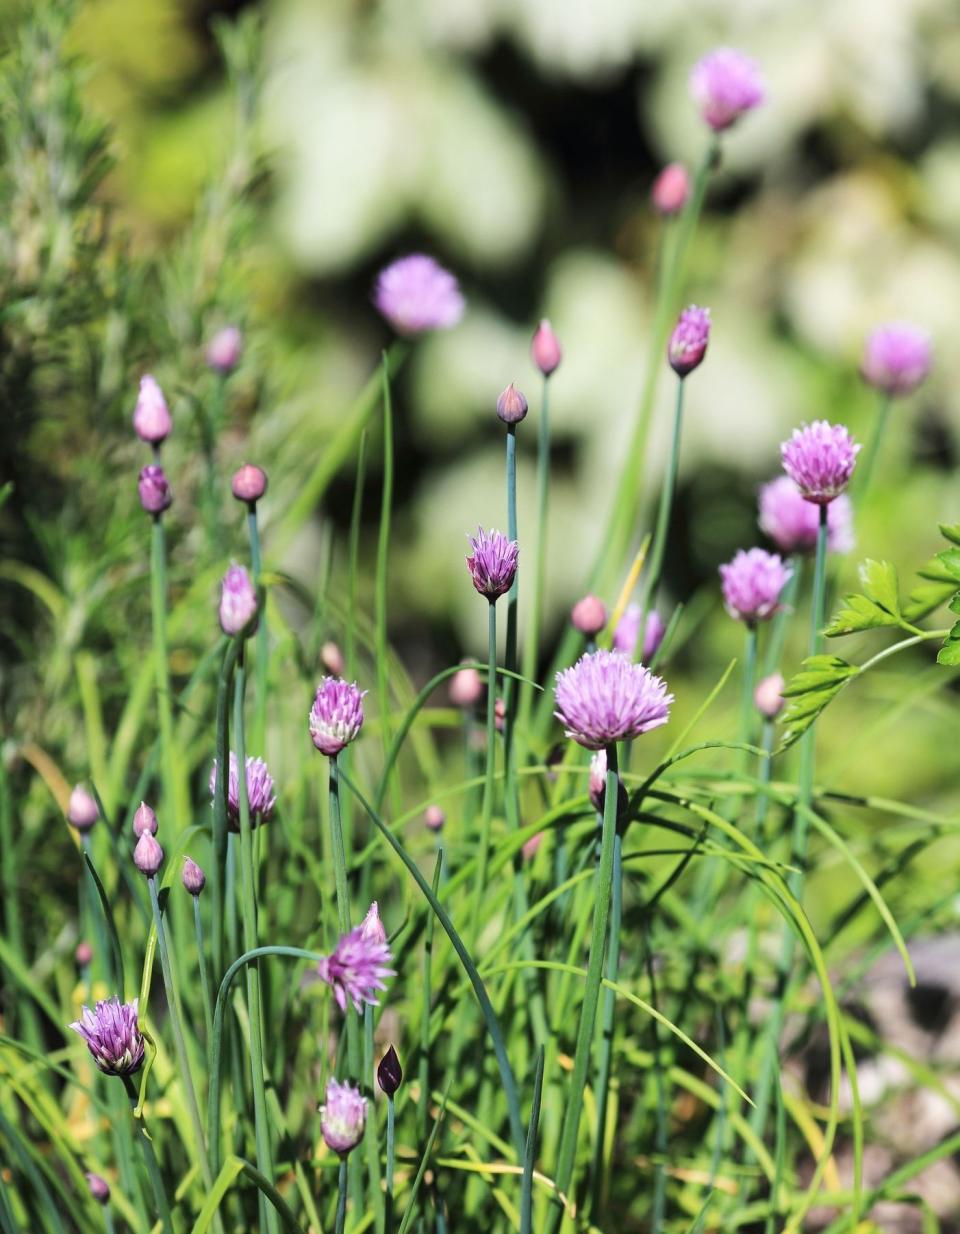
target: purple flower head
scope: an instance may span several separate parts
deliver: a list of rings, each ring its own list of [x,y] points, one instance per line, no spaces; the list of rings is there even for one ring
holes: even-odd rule
[[[380,1088],[388,1097],[392,1097],[400,1087],[403,1077],[403,1073],[399,1058],[392,1043],[378,1065],[377,1072],[377,1079]]]
[[[524,419],[528,410],[528,402],[524,395],[516,388],[515,384],[511,382],[498,398],[496,406],[497,414],[501,421],[509,425],[515,425]]]
[[[234,474],[231,481],[231,488],[232,494],[237,500],[253,505],[262,498],[267,489],[267,475],[261,468],[245,462]]]
[[[868,384],[892,396],[903,396],[911,393],[927,378],[932,362],[930,338],[926,332],[908,323],[889,323],[876,328],[868,338],[861,366],[861,375]]]
[[[607,621],[607,615],[605,606],[599,598],[592,594],[588,594],[578,601],[573,607],[571,614],[571,621],[575,629],[589,638],[594,638],[605,628]]]
[[[446,821],[446,816],[444,811],[438,804],[430,804],[424,812],[424,824],[430,830],[438,832],[442,829]]]
[[[623,613],[617,625],[613,638],[613,649],[631,658],[635,655],[640,632],[641,608],[639,604],[629,604]],[[642,662],[649,662],[661,645],[666,629],[658,610],[651,610],[646,621],[641,658]]]
[[[379,1005],[375,993],[386,988],[384,978],[395,975],[388,966],[392,958],[388,943],[364,936],[364,926],[355,927],[340,938],[334,951],[328,956],[322,957],[317,966],[318,974],[333,990],[336,1001],[342,1012],[346,1013],[348,999],[359,1014],[364,1003]]]
[[[172,503],[172,494],[162,467],[156,464],[149,464],[141,470],[138,480],[138,493],[141,505],[145,512],[158,518]]]
[[[559,365],[562,359],[562,348],[548,320],[544,318],[540,322],[533,336],[531,344],[531,355],[535,365],[545,377],[549,377]]]
[[[135,812],[133,820],[133,833],[138,840],[144,832],[148,831],[155,836],[158,830],[158,823],[156,815],[152,808],[142,801]]]
[[[473,551],[466,559],[475,589],[492,603],[510,590],[517,570],[519,549],[517,542],[509,540],[503,533],[492,529],[486,534],[480,526],[475,537],[467,536]]]
[[[788,476],[782,475],[762,486],[759,495],[759,525],[762,531],[774,541],[783,553],[810,552],[815,549],[819,522],[818,506],[803,497],[795,482]],[[833,552],[848,552],[853,547],[852,506],[848,496],[842,494],[827,506],[828,548]]]
[[[81,785],[77,785],[71,792],[66,815],[68,822],[80,832],[86,832],[96,823],[99,817],[99,809],[96,801],[90,793]]]
[[[140,439],[155,446],[161,444],[172,431],[172,421],[169,410],[160,386],[151,375],[145,375],[141,380],[133,417],[134,430]]]
[[[860,448],[843,425],[832,425],[822,419],[794,430],[792,437],[781,445],[781,456],[784,469],[789,477],[796,483],[802,495],[807,501],[820,505],[829,504],[844,490],[852,475]]]
[[[138,1006],[136,998],[132,1003],[122,1003],[117,997],[97,1002],[94,1011],[83,1005],[81,1018],[67,1026],[83,1037],[99,1070],[107,1074],[122,1076],[134,1074],[140,1067],[144,1057],[144,1041],[138,1025]]]
[[[607,758],[605,749],[596,751],[591,759],[589,774],[589,794],[591,803],[596,811],[601,814],[604,810],[606,791]],[[618,791],[618,816],[622,816],[628,805],[628,795],[619,774],[617,779]]]
[[[318,750],[330,757],[334,757],[358,736],[364,721],[363,698],[367,691],[360,691],[357,685],[335,677],[324,677],[317,689],[315,699],[309,715],[309,728],[313,743]]]
[[[204,889],[206,880],[203,870],[189,856],[185,856],[182,871],[182,881],[185,888],[192,896],[198,897]]]
[[[221,591],[219,605],[219,622],[224,633],[230,637],[252,633],[255,625],[258,609],[258,601],[257,592],[252,580],[245,567],[234,562],[228,569],[221,583]]]
[[[134,862],[140,872],[149,878],[154,877],[158,872],[162,864],[164,856],[163,849],[151,831],[144,830],[137,841],[134,851]]]
[[[725,607],[731,616],[749,623],[769,619],[779,609],[779,597],[793,570],[778,556],[757,547],[747,551],[739,550],[730,563],[719,566]]]
[[[379,914],[378,903],[373,900],[360,926],[361,931],[365,940],[385,944],[387,940],[387,934]]]
[[[692,305],[681,312],[676,325],[670,337],[667,351],[669,363],[679,377],[683,378],[699,366],[705,355],[709,339],[711,322],[709,310]]]
[[[774,719],[782,709],[785,701],[782,694],[785,683],[783,676],[778,672],[762,679],[757,685],[754,692],[754,702],[757,709],[768,720]]]
[[[655,210],[665,217],[676,215],[682,210],[690,196],[691,185],[689,173],[683,164],[675,162],[665,166],[655,179],[651,191],[651,201]]]
[[[452,677],[449,689],[450,698],[454,705],[465,708],[472,707],[478,702],[483,692],[483,683],[477,670],[472,668],[465,668],[460,670]]]
[[[716,132],[730,128],[744,113],[763,103],[765,95],[759,68],[753,60],[738,50],[727,48],[717,48],[698,61],[691,72],[690,81],[691,93],[706,123]]]
[[[271,818],[276,802],[276,797],[273,792],[274,782],[263,759],[247,756],[245,761],[247,794],[251,826],[255,827],[261,822],[267,822]],[[229,769],[227,789],[227,815],[228,827],[231,831],[240,832],[239,772],[236,753],[231,751],[229,757]],[[218,767],[215,759],[210,774],[209,789],[213,799],[216,794]]]
[[[85,1175],[91,1197],[98,1203],[102,1205],[109,1203],[111,1193],[109,1185],[103,1177],[93,1172],[86,1172]]]
[[[367,1102],[358,1089],[348,1084],[341,1084],[331,1078],[327,1083],[324,1104],[320,1106],[321,1132],[326,1145],[340,1156],[345,1157],[360,1141],[364,1134],[367,1111]]]
[[[411,335],[433,330],[451,328],[459,322],[464,310],[464,301],[455,277],[430,257],[422,254],[413,254],[396,260],[379,273],[374,293],[374,301],[378,310],[400,334]]]
[[[205,356],[208,367],[225,377],[237,366],[241,356],[243,347],[243,337],[239,328],[229,324],[216,332],[208,344]]]
[[[663,680],[618,652],[603,649],[583,656],[571,667],[556,674],[556,716],[564,727],[567,736],[589,749],[600,750],[612,742],[632,738],[665,724],[669,717],[669,707],[674,700]]]

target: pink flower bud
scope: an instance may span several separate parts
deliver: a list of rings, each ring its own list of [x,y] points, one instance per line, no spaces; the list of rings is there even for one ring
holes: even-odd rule
[[[497,698],[495,701],[495,726],[497,732],[503,733],[505,725],[506,713],[506,706],[504,698]]]
[[[141,834],[134,851],[134,862],[140,872],[149,877],[155,876],[162,865],[164,855],[162,847],[148,829]]]
[[[785,703],[782,693],[785,684],[783,676],[777,672],[759,681],[755,689],[754,696],[755,706],[766,719],[772,720],[779,714]]]
[[[327,673],[336,677],[343,677],[345,670],[345,662],[344,657],[338,645],[332,641],[327,641],[320,649],[320,660]]]
[[[691,186],[689,174],[683,164],[675,162],[665,166],[655,179],[651,191],[651,200],[654,208],[659,214],[669,217],[681,212],[689,198]]]
[[[133,820],[133,828],[134,834],[138,839],[145,832],[155,835],[158,830],[158,822],[154,811],[142,800],[135,813]]]
[[[711,326],[709,309],[705,309],[692,305],[682,311],[668,343],[668,361],[679,377],[684,378],[702,362],[707,349]]]
[[[548,320],[543,318],[533,336],[531,347],[531,353],[533,361],[536,366],[545,377],[550,376],[560,364],[562,357],[562,350]]]
[[[99,809],[93,796],[81,785],[76,785],[72,791],[69,800],[67,812],[67,821],[80,832],[89,831],[99,818]]]
[[[571,621],[575,629],[590,638],[596,637],[605,627],[607,622],[607,614],[606,609],[602,601],[594,595],[588,594],[575,604],[571,613]]]
[[[172,503],[172,494],[163,470],[159,465],[149,464],[141,470],[138,480],[138,493],[141,505],[145,512],[158,518]]]
[[[222,580],[219,610],[219,619],[222,631],[231,638],[249,631],[256,618],[258,609],[257,593],[249,574],[243,566],[233,563]]]
[[[231,325],[220,329],[211,339],[206,350],[206,362],[209,367],[222,376],[226,376],[236,367],[242,354],[243,338],[239,328]]]
[[[267,475],[261,468],[245,462],[234,474],[231,481],[231,490],[233,495],[237,500],[253,505],[263,497],[267,489]]]
[[[82,968],[87,967],[91,964],[93,957],[93,950],[89,942],[82,941],[77,944],[75,951],[75,961],[78,967]]]
[[[387,934],[379,914],[378,903],[374,900],[370,905],[366,914],[360,926],[361,936],[364,940],[372,941],[381,944],[387,944]]]
[[[446,818],[445,812],[439,805],[431,804],[426,809],[424,813],[424,822],[427,828],[437,832],[441,830],[445,824]]]
[[[481,697],[483,692],[483,685],[480,675],[476,669],[470,668],[463,668],[452,677],[449,689],[450,700],[455,706],[466,708],[474,707]]]
[[[528,404],[526,398],[516,387],[514,383],[510,383],[498,398],[496,408],[498,417],[506,424],[514,425],[523,420],[528,410]]]
[[[163,442],[172,430],[172,421],[168,407],[161,389],[155,379],[150,375],[145,375],[140,382],[139,392],[133,416],[133,424],[136,434],[145,442],[157,446]]]
[[[184,859],[182,874],[182,881],[185,888],[192,896],[198,897],[204,889],[206,881],[204,871],[187,855]]]
[[[92,1172],[87,1172],[85,1175],[91,1197],[101,1205],[105,1205],[109,1203],[111,1193],[109,1185],[103,1177]]]
[[[540,831],[535,834],[526,841],[522,847],[522,856],[525,861],[530,861],[534,858],[542,843],[546,832]]]

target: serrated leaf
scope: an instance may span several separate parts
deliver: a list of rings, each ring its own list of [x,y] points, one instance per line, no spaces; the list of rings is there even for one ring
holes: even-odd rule
[[[936,554],[936,559],[940,564],[944,571],[952,577],[960,584],[960,548],[954,547],[942,551]]]
[[[898,619],[865,595],[855,594],[844,597],[841,605],[823,632],[828,637],[837,637],[864,630],[901,625]]]
[[[938,653],[937,659],[938,663],[949,666],[960,666],[960,622],[957,622],[950,631]]]
[[[940,523],[938,526],[942,535],[956,545],[960,546],[960,524],[949,525]]]
[[[861,669],[833,655],[823,654],[808,658],[799,672],[787,683],[781,694],[790,700],[781,718],[784,734],[780,749],[784,749],[793,744],[814,722],[824,709],[844,687],[850,679],[858,674]]]
[[[861,564],[859,572],[866,596],[878,606],[896,618],[900,616],[899,584],[897,569],[892,563],[867,559]]]
[[[908,621],[915,622],[930,614],[955,596],[960,586],[960,580],[954,575],[935,557],[918,571],[918,576],[924,581],[916,585],[911,592],[904,614]]]

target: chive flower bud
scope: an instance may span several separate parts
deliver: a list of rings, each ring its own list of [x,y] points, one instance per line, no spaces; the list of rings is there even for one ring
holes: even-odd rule
[[[165,440],[172,430],[172,420],[165,398],[159,385],[151,375],[145,375],[141,380],[133,417],[134,430],[141,440],[154,446],[158,446]]]
[[[571,622],[575,629],[589,638],[594,638],[605,628],[607,621],[607,614],[605,606],[599,598],[592,594],[588,594],[578,601],[573,607],[571,614]]]
[[[377,1070],[377,1079],[380,1089],[389,1097],[393,1097],[402,1083],[403,1073],[399,1058],[393,1045],[391,1044],[379,1063]]]
[[[251,826],[255,828],[259,823],[270,821],[277,799],[274,793],[274,782],[266,764],[262,759],[247,755],[245,762],[245,777]],[[238,761],[235,751],[230,751],[227,786],[227,823],[230,831],[240,832],[240,791]],[[218,767],[216,758],[211,769],[209,788],[212,800],[216,797]]]
[[[83,833],[89,831],[99,818],[99,809],[95,798],[81,785],[76,785],[70,795],[66,816],[69,823],[77,830]]]
[[[432,831],[439,832],[443,827],[446,821],[446,815],[443,809],[437,804],[431,804],[426,809],[424,813],[424,823],[426,827]]]
[[[844,426],[831,424],[821,419],[793,431],[792,437],[781,445],[781,457],[785,472],[797,485],[802,495],[808,501],[822,506],[831,502],[847,487],[853,473],[860,448]]]
[[[456,706],[463,708],[470,708],[476,705],[483,693],[483,683],[478,671],[473,668],[463,668],[452,677],[449,689],[450,700]]]
[[[465,558],[475,589],[491,603],[495,603],[497,599],[510,590],[517,570],[519,549],[516,541],[509,540],[502,532],[491,530],[488,534],[480,527],[475,537],[468,536],[473,553]]]
[[[515,384],[511,382],[498,398],[496,406],[497,414],[501,421],[508,425],[515,425],[524,419],[528,410],[528,404],[524,395],[516,388]]]
[[[184,888],[193,896],[198,898],[204,889],[206,881],[204,872],[189,856],[185,856],[182,871],[182,880]]]
[[[243,337],[239,328],[233,325],[228,325],[217,331],[210,340],[206,349],[205,357],[207,366],[222,376],[226,376],[238,365],[243,349]]]
[[[320,650],[320,661],[329,675],[336,677],[342,677],[346,667],[344,656],[338,644],[331,640],[324,643]]]
[[[162,467],[156,464],[149,464],[140,471],[138,482],[138,492],[141,505],[145,512],[158,518],[172,503],[172,494]]]
[[[87,1171],[85,1175],[91,1197],[98,1203],[104,1206],[109,1203],[111,1193],[109,1185],[103,1177],[95,1173]]]
[[[309,731],[314,745],[321,753],[333,758],[358,736],[364,721],[363,698],[366,692],[359,689],[356,683],[348,683],[338,678],[325,676],[317,688],[313,705],[309,714]]]
[[[341,1084],[331,1078],[327,1083],[324,1103],[320,1108],[321,1134],[327,1146],[342,1157],[346,1157],[361,1140],[365,1130],[367,1102],[358,1089],[348,1084]]]
[[[155,836],[158,830],[158,822],[154,811],[142,800],[135,813],[133,820],[133,829],[134,835],[138,840],[146,831]]]
[[[548,320],[544,318],[540,322],[533,336],[531,344],[531,355],[535,365],[545,377],[549,377],[560,364],[562,357],[562,350],[558,340]]]
[[[145,830],[138,840],[134,850],[134,862],[140,872],[149,878],[155,876],[161,867],[164,856],[163,849],[150,830]]]
[[[234,562],[228,569],[222,581],[219,605],[219,621],[223,633],[230,637],[251,634],[256,627],[258,608],[257,591],[250,576],[245,567]]]
[[[682,311],[670,338],[667,351],[669,363],[682,380],[700,365],[705,355],[709,339],[711,322],[709,310],[692,305]]]
[[[683,164],[675,162],[665,166],[657,176],[651,189],[651,202],[656,212],[665,217],[674,216],[682,211],[690,195],[691,187],[689,174]]]
[[[360,925],[360,929],[364,939],[382,944],[387,944],[387,933],[380,917],[377,901],[373,901],[370,905],[366,914]]]
[[[76,965],[80,968],[86,968],[91,964],[93,957],[93,949],[89,942],[85,941],[80,941],[76,947],[74,955]]]
[[[869,385],[892,396],[904,396],[913,392],[927,378],[932,362],[930,338],[924,331],[908,323],[889,323],[874,330],[868,338],[861,367],[861,375]]]
[[[259,467],[245,462],[234,474],[231,480],[231,490],[233,497],[253,507],[262,498],[267,490],[268,484],[266,473]]]
[[[767,720],[775,719],[782,709],[785,702],[782,693],[785,684],[783,676],[779,673],[775,673],[762,679],[757,685],[754,692],[754,702],[757,709]]]

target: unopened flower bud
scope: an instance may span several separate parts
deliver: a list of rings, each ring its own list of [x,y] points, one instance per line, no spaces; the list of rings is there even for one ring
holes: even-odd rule
[[[133,822],[134,835],[139,839],[146,831],[155,836],[158,830],[158,822],[154,811],[142,800],[134,815]]]
[[[769,720],[775,719],[782,709],[785,702],[782,693],[785,684],[783,676],[779,673],[775,673],[759,681],[754,692],[754,702],[756,707],[765,718]]]
[[[710,333],[710,310],[692,305],[682,311],[670,338],[668,346],[668,355],[669,363],[679,377],[683,378],[700,365],[706,352]]]
[[[458,707],[467,708],[474,707],[481,697],[483,690],[483,685],[480,675],[476,669],[470,668],[465,668],[460,670],[452,677],[449,689],[450,701]]]
[[[206,881],[204,871],[187,855],[184,859],[182,874],[182,881],[185,888],[192,896],[198,897],[204,889]]]
[[[343,1158],[362,1140],[366,1119],[367,1103],[358,1089],[349,1084],[341,1084],[331,1078],[327,1084],[324,1103],[320,1108],[322,1136],[328,1147]]]
[[[162,468],[156,464],[149,464],[140,471],[138,482],[138,492],[141,505],[144,511],[156,517],[165,511],[172,504],[172,493]]]
[[[205,357],[207,365],[222,376],[226,376],[236,367],[242,354],[243,338],[238,327],[230,325],[218,330],[208,344]]]
[[[651,191],[651,199],[654,209],[660,214],[668,217],[679,213],[684,207],[690,195],[691,184],[689,174],[683,164],[674,162],[665,166],[655,179]]]
[[[346,668],[344,656],[338,645],[332,641],[326,641],[320,649],[320,660],[327,673],[335,677],[343,677]]]
[[[530,861],[534,858],[542,843],[545,835],[544,830],[536,833],[525,842],[522,847],[522,856],[525,861]]]
[[[380,917],[377,902],[373,900],[360,926],[361,934],[363,939],[383,944],[387,943],[387,933]]]
[[[67,812],[67,821],[79,831],[86,832],[95,824],[99,817],[99,809],[96,801],[90,793],[81,785],[76,785],[72,791],[69,800]]]
[[[545,377],[550,376],[560,364],[562,357],[562,350],[548,320],[543,318],[534,334],[531,345],[531,355],[535,365]]]
[[[591,759],[589,781],[589,794],[591,803],[596,811],[602,815],[605,805],[607,765],[606,751],[602,749],[597,751]],[[617,813],[619,819],[623,815],[629,804],[627,792],[618,774]]]
[[[101,1205],[105,1205],[109,1202],[111,1193],[109,1185],[105,1179],[98,1175],[92,1172],[86,1172],[85,1177],[87,1181],[90,1193],[93,1199]]]
[[[506,713],[506,706],[504,698],[498,697],[495,701],[494,714],[495,712],[495,726],[497,732],[503,733],[505,725]]]
[[[594,638],[605,628],[607,621],[607,614],[605,606],[599,598],[592,594],[588,594],[575,604],[571,613],[571,622],[575,628],[589,638]]]
[[[82,941],[77,944],[74,955],[76,965],[80,968],[88,967],[91,963],[93,958],[93,950],[89,942]]]
[[[431,804],[426,809],[424,813],[424,822],[427,828],[433,831],[439,832],[443,827],[446,821],[446,816],[444,811],[439,805]]]
[[[268,485],[266,473],[260,468],[252,464],[244,463],[234,474],[231,481],[231,490],[233,495],[237,500],[253,505],[263,497]]]
[[[243,566],[233,563],[222,580],[219,608],[219,619],[221,628],[225,634],[231,637],[250,632],[257,615],[258,601],[256,590],[248,572]]]
[[[163,442],[172,430],[172,421],[168,407],[161,389],[155,379],[150,375],[145,375],[141,380],[133,418],[133,424],[136,434],[145,442],[157,446]]]
[[[389,1097],[393,1097],[402,1082],[403,1074],[399,1058],[392,1043],[378,1065],[377,1072],[377,1081],[382,1091]]]
[[[496,408],[498,417],[505,423],[513,426],[523,420],[528,410],[528,404],[526,398],[516,387],[514,383],[510,383],[498,398]]]
[[[162,865],[164,854],[161,846],[150,831],[144,831],[137,842],[134,852],[134,862],[140,872],[148,877],[154,877]]]

